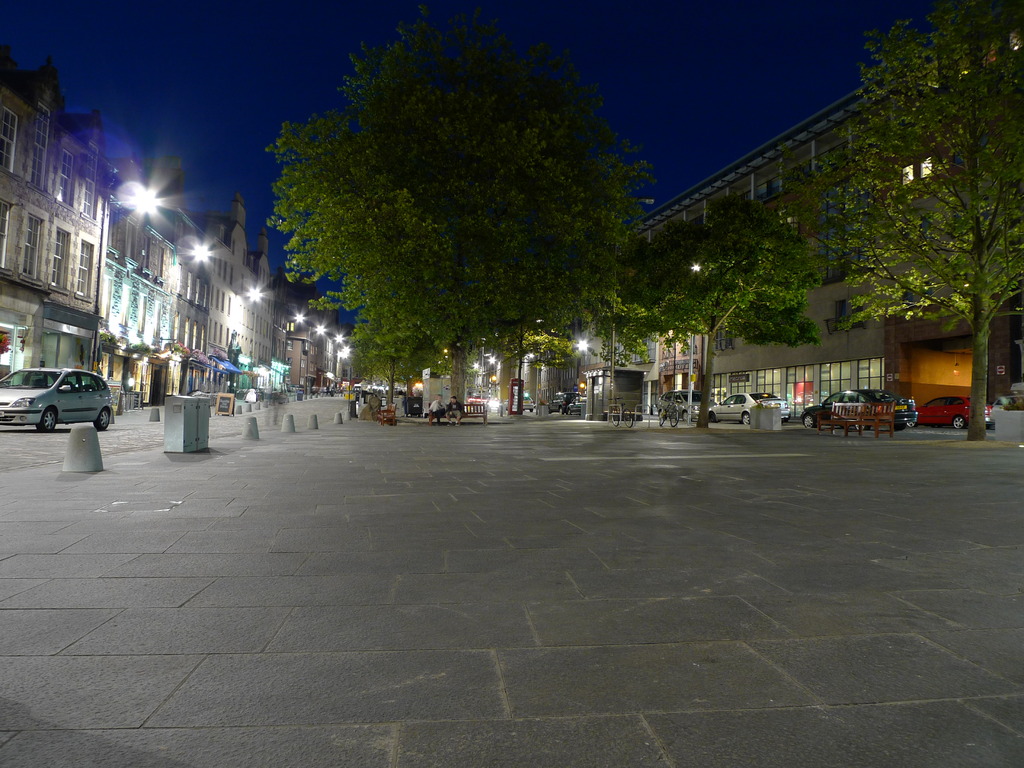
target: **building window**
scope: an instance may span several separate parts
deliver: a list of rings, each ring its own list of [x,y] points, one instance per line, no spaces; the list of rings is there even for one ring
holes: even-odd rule
[[[30,183],[40,188],[44,187],[46,151],[49,126],[49,115],[41,112],[35,122],[34,137],[30,169]]]
[[[17,127],[17,116],[10,109],[3,108],[2,116],[0,116],[0,166],[9,171],[13,171],[13,163],[15,151]]]
[[[26,231],[21,272],[30,277],[37,277],[38,268],[39,246],[42,228],[42,219],[28,215],[26,225]]]
[[[95,196],[97,158],[93,155],[88,155],[82,165],[82,187],[83,191],[81,205],[81,212],[91,218],[95,218]]]
[[[0,268],[8,268],[7,261],[7,236],[9,229],[9,223],[10,205],[0,200]]]
[[[77,273],[76,288],[76,293],[83,295],[88,295],[93,262],[94,248],[93,244],[83,240],[81,243],[80,255]]]
[[[70,254],[70,233],[58,229],[55,238],[50,283],[59,287],[65,287],[67,282],[67,276],[68,262]]]
[[[714,343],[715,350],[725,350],[734,348],[734,338],[726,335],[724,331],[717,331]]]
[[[69,205],[72,203],[73,186],[72,184],[73,162],[73,155],[66,150],[62,150],[61,161],[58,180],[57,199],[62,202]]]

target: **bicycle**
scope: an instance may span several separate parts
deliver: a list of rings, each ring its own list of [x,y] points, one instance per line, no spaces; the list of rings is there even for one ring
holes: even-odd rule
[[[663,427],[667,420],[672,428],[677,427],[680,417],[680,410],[678,404],[671,402],[659,408],[659,426]]]
[[[639,406],[632,408],[623,405],[616,401],[609,404],[609,420],[614,427],[618,427],[620,423],[625,422],[626,426],[632,428],[636,421],[642,421],[642,414]]]

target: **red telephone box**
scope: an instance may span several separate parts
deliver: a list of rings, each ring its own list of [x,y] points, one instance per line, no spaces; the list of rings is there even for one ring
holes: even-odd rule
[[[523,411],[523,380],[514,378],[510,380],[509,388],[508,409],[509,415],[522,415]]]

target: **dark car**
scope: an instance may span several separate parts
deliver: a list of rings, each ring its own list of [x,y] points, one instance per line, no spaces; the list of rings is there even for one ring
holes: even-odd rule
[[[578,393],[574,392],[557,392],[552,398],[549,405],[551,413],[560,412],[567,415],[572,410],[572,406],[578,402]]]
[[[816,429],[818,416],[824,411],[830,410],[833,403],[895,403],[894,410],[894,429],[899,431],[916,425],[918,418],[915,401],[885,390],[875,389],[860,389],[856,390],[846,390],[834,393],[825,399],[821,404],[810,406],[804,410],[801,419],[804,426],[808,428]]]
[[[951,426],[955,429],[963,429],[967,427],[969,422],[970,398],[959,396],[945,396],[931,399],[924,405],[918,408],[918,424],[934,426]],[[985,405],[985,421],[987,427],[994,426],[991,416],[991,406]]]

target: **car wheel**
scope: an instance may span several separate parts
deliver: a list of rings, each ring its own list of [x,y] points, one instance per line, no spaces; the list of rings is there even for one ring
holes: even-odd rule
[[[897,431],[901,431],[912,425],[906,424],[895,424],[894,426],[894,430]]]
[[[741,415],[740,422],[745,425],[750,425],[750,412],[743,412]]]
[[[108,427],[110,423],[110,410],[107,408],[103,408],[93,424],[97,431],[105,431]]]
[[[712,411],[709,411],[708,417],[710,422],[713,423],[717,423],[718,421],[717,415]]]
[[[816,429],[816,422],[815,418],[812,414],[808,414],[803,416],[802,421],[803,425],[807,428],[812,429]]]
[[[951,426],[955,429],[959,430],[967,428],[967,420],[963,415],[958,414],[953,417]]]
[[[39,421],[36,425],[37,430],[41,432],[53,432],[58,422],[58,412],[56,408],[52,406],[44,410]]]

